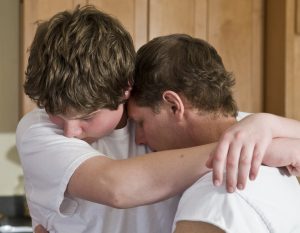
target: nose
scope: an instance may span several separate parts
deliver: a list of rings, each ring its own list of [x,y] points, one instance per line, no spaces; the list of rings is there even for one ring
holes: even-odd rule
[[[76,138],[80,138],[80,137],[82,133],[82,129],[78,121],[76,120],[69,120],[64,123],[64,136],[71,138],[76,137]]]
[[[136,144],[141,145],[146,145],[147,143],[145,137],[145,136],[142,129],[138,127],[136,129],[135,140]]]

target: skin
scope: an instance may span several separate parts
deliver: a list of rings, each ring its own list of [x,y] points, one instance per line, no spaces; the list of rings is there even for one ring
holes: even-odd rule
[[[175,225],[177,226],[174,232],[175,233],[199,233],[199,229],[201,229],[201,232],[210,233],[225,233],[224,231],[217,227],[207,223],[203,222],[195,222],[192,224],[191,225],[189,221],[180,221]]]
[[[53,123],[57,125],[64,130],[64,136],[72,138],[74,137],[91,143],[102,137],[111,133],[112,129],[118,129],[124,127],[126,124],[126,117],[124,113],[124,104],[120,104],[117,110],[100,109],[89,114],[78,114],[74,111],[69,111],[68,115],[53,115],[49,114],[49,118]]]
[[[133,119],[136,123],[136,143],[148,145],[153,150],[159,151],[169,149],[174,149],[202,145],[214,142],[218,140],[222,132],[237,121],[234,117],[223,118],[221,123],[219,117],[194,109],[184,100],[182,96],[171,91],[166,91],[163,96],[163,101],[160,110],[158,114],[148,107],[137,106],[134,100],[130,98],[128,105],[128,109],[129,117]],[[197,125],[197,127],[190,127],[193,125]],[[216,128],[216,122],[218,123]]]

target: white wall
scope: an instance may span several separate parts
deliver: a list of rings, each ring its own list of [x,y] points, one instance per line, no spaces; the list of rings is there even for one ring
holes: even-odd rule
[[[22,172],[15,145],[15,131],[18,120],[18,108],[19,100],[18,102],[19,84],[18,80],[19,78],[19,0],[0,0],[0,79],[0,196],[7,195],[21,194],[24,193],[22,180],[23,180]]]

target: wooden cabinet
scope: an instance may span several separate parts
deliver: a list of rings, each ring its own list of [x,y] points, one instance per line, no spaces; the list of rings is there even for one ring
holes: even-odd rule
[[[259,112],[263,110],[263,37],[264,11],[264,0],[238,0],[187,0],[183,1],[179,0],[150,0],[149,9],[149,39],[161,35],[172,33],[186,33],[206,40],[216,48],[221,56],[226,67],[229,71],[233,72],[236,79],[236,86],[234,90],[235,96],[240,110],[251,112]]]
[[[138,48],[151,39],[157,36],[173,33],[186,33],[209,41],[219,52],[223,59],[224,63],[228,70],[234,73],[236,80],[235,97],[241,110],[251,112],[263,111],[263,97],[262,93],[263,87],[263,44],[264,0],[184,0],[84,0],[26,0],[22,2],[22,29],[23,37],[21,41],[22,46],[21,57],[21,83],[23,83],[24,77],[24,71],[27,63],[28,55],[26,52],[33,38],[36,27],[34,24],[35,21],[48,18],[57,12],[67,9],[72,9],[78,4],[93,4],[98,8],[118,18],[132,35],[136,48]],[[32,109],[33,104],[21,93],[20,109],[22,115]]]
[[[277,1],[267,0],[266,17],[266,32],[265,69],[265,111],[300,120],[300,38],[300,1],[298,0],[294,1],[288,0]]]

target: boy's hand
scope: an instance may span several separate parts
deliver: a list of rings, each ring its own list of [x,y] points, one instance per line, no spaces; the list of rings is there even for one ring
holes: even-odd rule
[[[220,139],[218,144],[208,160],[206,166],[213,169],[213,181],[216,186],[220,185],[223,181],[223,174],[226,169],[226,186],[228,192],[233,192],[236,188],[241,189],[245,187],[248,175],[252,181],[256,178],[260,166],[265,153],[272,140],[272,130],[265,121],[263,114],[254,114],[245,118],[226,130]]]
[[[298,163],[294,165],[288,165],[287,168],[290,174],[291,175],[300,177],[300,163]]]
[[[48,233],[48,231],[41,225],[37,225],[34,230],[34,233]]]

